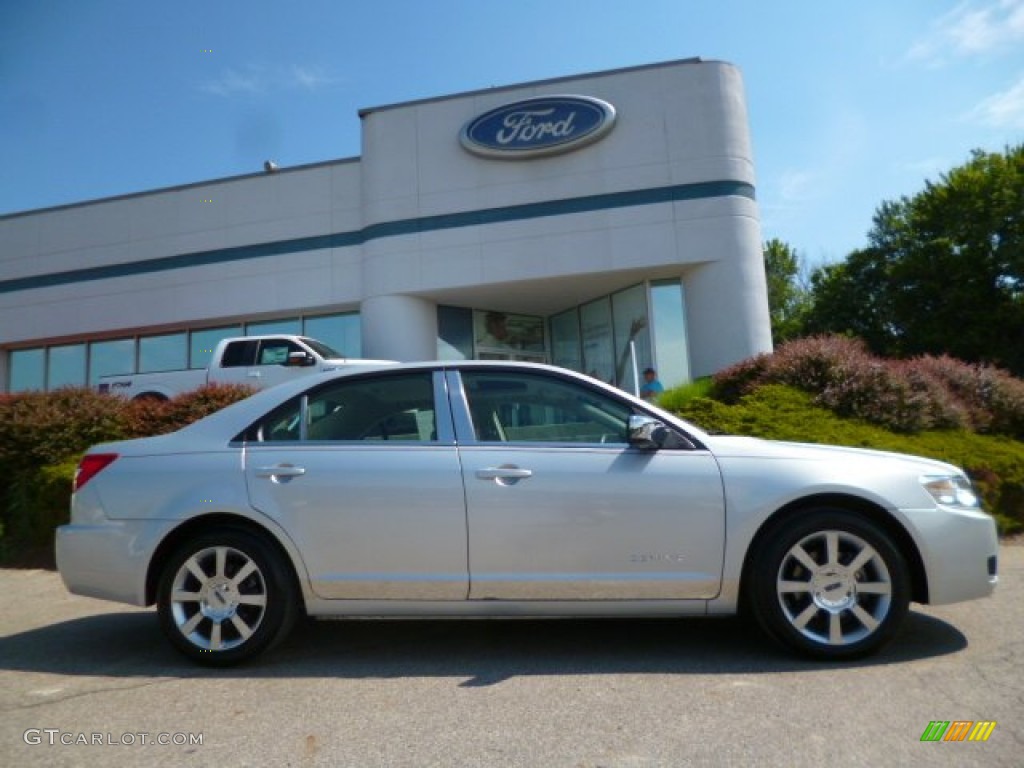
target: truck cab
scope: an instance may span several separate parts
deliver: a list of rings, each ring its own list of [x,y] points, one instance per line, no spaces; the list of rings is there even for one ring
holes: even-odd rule
[[[222,339],[215,348],[208,369],[191,369],[101,377],[98,390],[135,399],[168,399],[178,394],[209,384],[239,384],[262,390],[300,377],[353,365],[372,365],[388,363],[393,361],[355,359],[349,358],[320,341],[307,337],[288,335],[265,335]]]

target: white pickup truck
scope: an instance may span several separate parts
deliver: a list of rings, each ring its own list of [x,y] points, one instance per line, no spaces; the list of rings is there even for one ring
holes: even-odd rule
[[[115,394],[132,399],[146,398],[168,399],[180,393],[196,389],[207,384],[240,384],[263,389],[303,376],[355,365],[374,365],[394,362],[381,360],[350,359],[320,341],[306,337],[287,335],[266,335],[222,339],[217,346],[206,369],[187,369],[100,377],[98,387],[99,392]]]

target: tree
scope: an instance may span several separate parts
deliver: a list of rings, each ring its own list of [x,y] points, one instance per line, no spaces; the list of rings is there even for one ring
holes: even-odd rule
[[[802,262],[796,250],[778,238],[767,241],[764,245],[763,252],[766,275],[771,325],[773,340],[777,343],[791,339],[801,335],[804,315],[807,309],[808,293],[802,282]]]
[[[892,314],[887,302],[888,269],[884,259],[872,248],[852,252],[843,262],[820,267],[811,274],[810,305],[804,317],[804,330],[807,335],[838,333],[863,339],[872,350],[881,355],[892,356],[891,336],[893,331]]]
[[[867,248],[852,253],[844,262],[817,270],[811,280],[812,305],[806,316],[806,332],[843,332],[863,338],[876,353],[891,356],[946,354],[962,359],[999,365],[1018,375],[1024,374],[1024,144],[999,153],[972,152],[972,160],[946,174],[913,197],[885,202],[876,210]]]

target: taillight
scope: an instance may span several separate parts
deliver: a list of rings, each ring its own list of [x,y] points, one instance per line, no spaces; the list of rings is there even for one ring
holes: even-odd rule
[[[85,455],[80,462],[75,473],[73,488],[75,492],[81,488],[92,478],[118,458],[118,454],[114,453],[99,453]]]

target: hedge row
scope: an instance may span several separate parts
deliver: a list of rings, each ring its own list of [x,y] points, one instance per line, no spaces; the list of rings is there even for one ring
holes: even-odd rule
[[[0,395],[0,472],[58,463],[78,455],[95,443],[154,435],[174,431],[217,410],[252,394],[253,389],[235,385],[210,385],[165,401],[149,399],[129,401],[83,388],[63,388],[48,393],[36,392]]]
[[[1024,443],[1004,436],[979,434],[963,430],[923,431],[912,435],[894,432],[873,424],[839,417],[831,410],[818,406],[810,394],[785,385],[770,384],[755,390],[731,404],[698,395],[687,398],[670,396],[661,402],[679,415],[709,432],[746,435],[770,439],[853,446],[917,455],[947,462],[962,467],[977,485],[988,511],[994,514],[1004,534],[1024,529]]]
[[[150,400],[128,401],[83,388],[64,388],[48,393],[34,392],[0,396],[0,471],[8,480],[0,489],[0,562],[18,561],[23,554],[38,548],[47,551],[51,548],[54,528],[67,520],[71,483],[79,456],[90,446],[99,443],[172,432],[253,393],[248,387],[211,385],[164,401]]]
[[[785,384],[811,394],[815,403],[841,416],[863,420],[897,432],[911,434],[929,430],[966,430],[983,434],[999,434],[1024,439],[1024,382],[997,368],[964,363],[948,357],[922,357],[909,360],[890,360],[872,356],[860,341],[838,336],[803,338],[780,346],[774,353],[757,356],[722,371],[713,377],[710,396],[731,405],[766,384]]]
[[[869,447],[933,457],[964,467],[977,482],[989,509],[997,515],[1004,532],[1024,527],[1024,425],[1024,383],[990,367],[968,365],[948,358],[923,358],[898,363],[872,357],[855,341],[833,337],[799,340],[780,347],[776,354],[757,357],[722,372],[714,380],[664,394],[659,403],[706,429],[778,439]],[[8,480],[0,489],[0,562],[8,562],[27,547],[50,548],[54,527],[66,520],[71,478],[80,453],[95,443],[171,432],[252,393],[247,387],[211,386],[165,401],[127,401],[85,389],[68,388],[49,393],[0,395],[0,470]]]

